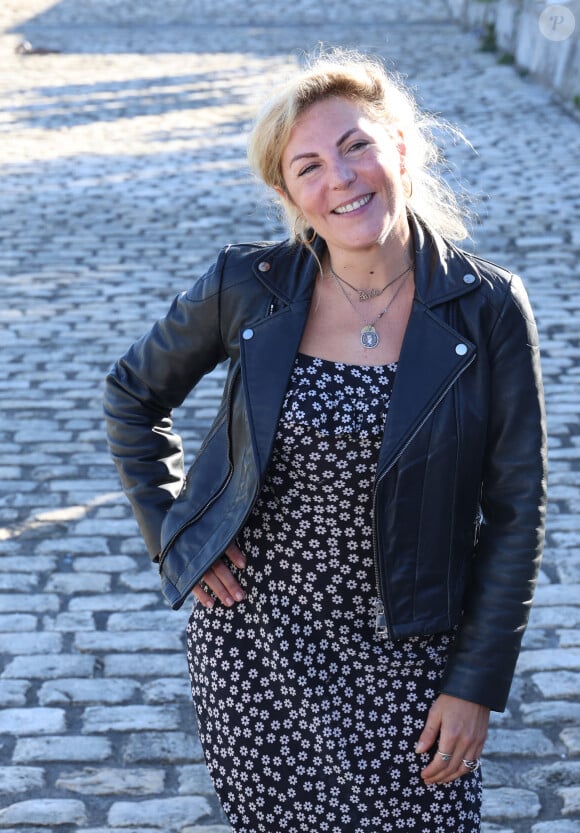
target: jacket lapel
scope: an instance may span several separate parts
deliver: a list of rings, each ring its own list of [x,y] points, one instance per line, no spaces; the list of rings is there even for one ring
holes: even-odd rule
[[[240,349],[243,384],[254,454],[259,471],[263,475],[269,461],[283,401],[306,322],[318,266],[315,260],[309,254],[306,258],[302,248],[295,249],[293,253],[286,245],[273,251],[272,256],[261,257],[254,263],[254,273],[271,295],[279,309],[258,321],[241,334]]]
[[[264,473],[269,460],[283,401],[306,321],[310,300],[306,299],[296,303],[254,324],[252,338],[241,339],[241,356],[242,376],[255,458],[260,472]]]
[[[446,322],[444,310],[447,303],[473,291],[480,285],[481,279],[473,264],[468,264],[463,253],[443,241],[438,235],[427,233],[416,217],[410,213],[409,218],[415,245],[415,296],[401,351],[378,464],[377,477],[382,476],[397,460],[447,392],[476,357],[476,346]],[[463,280],[465,273],[471,274],[468,283]]]
[[[383,442],[376,476],[380,476],[393,465],[449,389],[475,358],[476,350],[475,345],[445,323],[430,310],[419,302],[415,300],[408,324],[399,361],[392,395],[390,400]]]

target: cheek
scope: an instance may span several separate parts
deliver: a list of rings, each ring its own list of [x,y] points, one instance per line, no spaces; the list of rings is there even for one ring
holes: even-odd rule
[[[316,210],[318,200],[317,195],[317,190],[307,183],[295,183],[292,188],[291,197],[292,204],[299,208],[304,212]]]

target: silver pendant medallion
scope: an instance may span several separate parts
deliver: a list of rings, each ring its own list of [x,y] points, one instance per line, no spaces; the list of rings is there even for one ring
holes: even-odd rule
[[[360,340],[363,347],[367,349],[374,349],[379,343],[379,336],[373,325],[366,325],[361,329],[360,336]]]

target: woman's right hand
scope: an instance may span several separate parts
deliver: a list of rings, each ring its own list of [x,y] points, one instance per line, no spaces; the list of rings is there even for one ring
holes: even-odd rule
[[[239,569],[244,569],[246,565],[246,558],[237,545],[233,543],[226,548],[224,556],[217,559],[203,576],[201,581],[193,587],[192,593],[204,607],[209,609],[213,607],[217,598],[227,607],[231,607],[238,601],[242,601],[247,595],[232,573],[228,561]],[[213,595],[207,592],[206,586]]]

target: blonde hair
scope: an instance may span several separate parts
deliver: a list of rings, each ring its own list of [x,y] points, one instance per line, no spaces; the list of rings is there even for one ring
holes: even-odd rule
[[[441,120],[421,112],[413,96],[397,75],[388,72],[378,59],[350,51],[336,49],[311,58],[303,69],[288,79],[265,105],[255,121],[248,143],[248,159],[253,172],[269,187],[287,192],[282,171],[282,156],[296,121],[307,108],[322,100],[336,96],[360,103],[370,117],[403,134],[406,150],[405,166],[411,178],[412,187],[406,206],[416,214],[433,230],[452,240],[460,240],[470,235],[465,225],[470,212],[442,176],[444,156],[433,136],[434,129],[462,137],[460,132]],[[280,199],[290,231],[295,239],[308,245],[309,230],[289,197]]]

